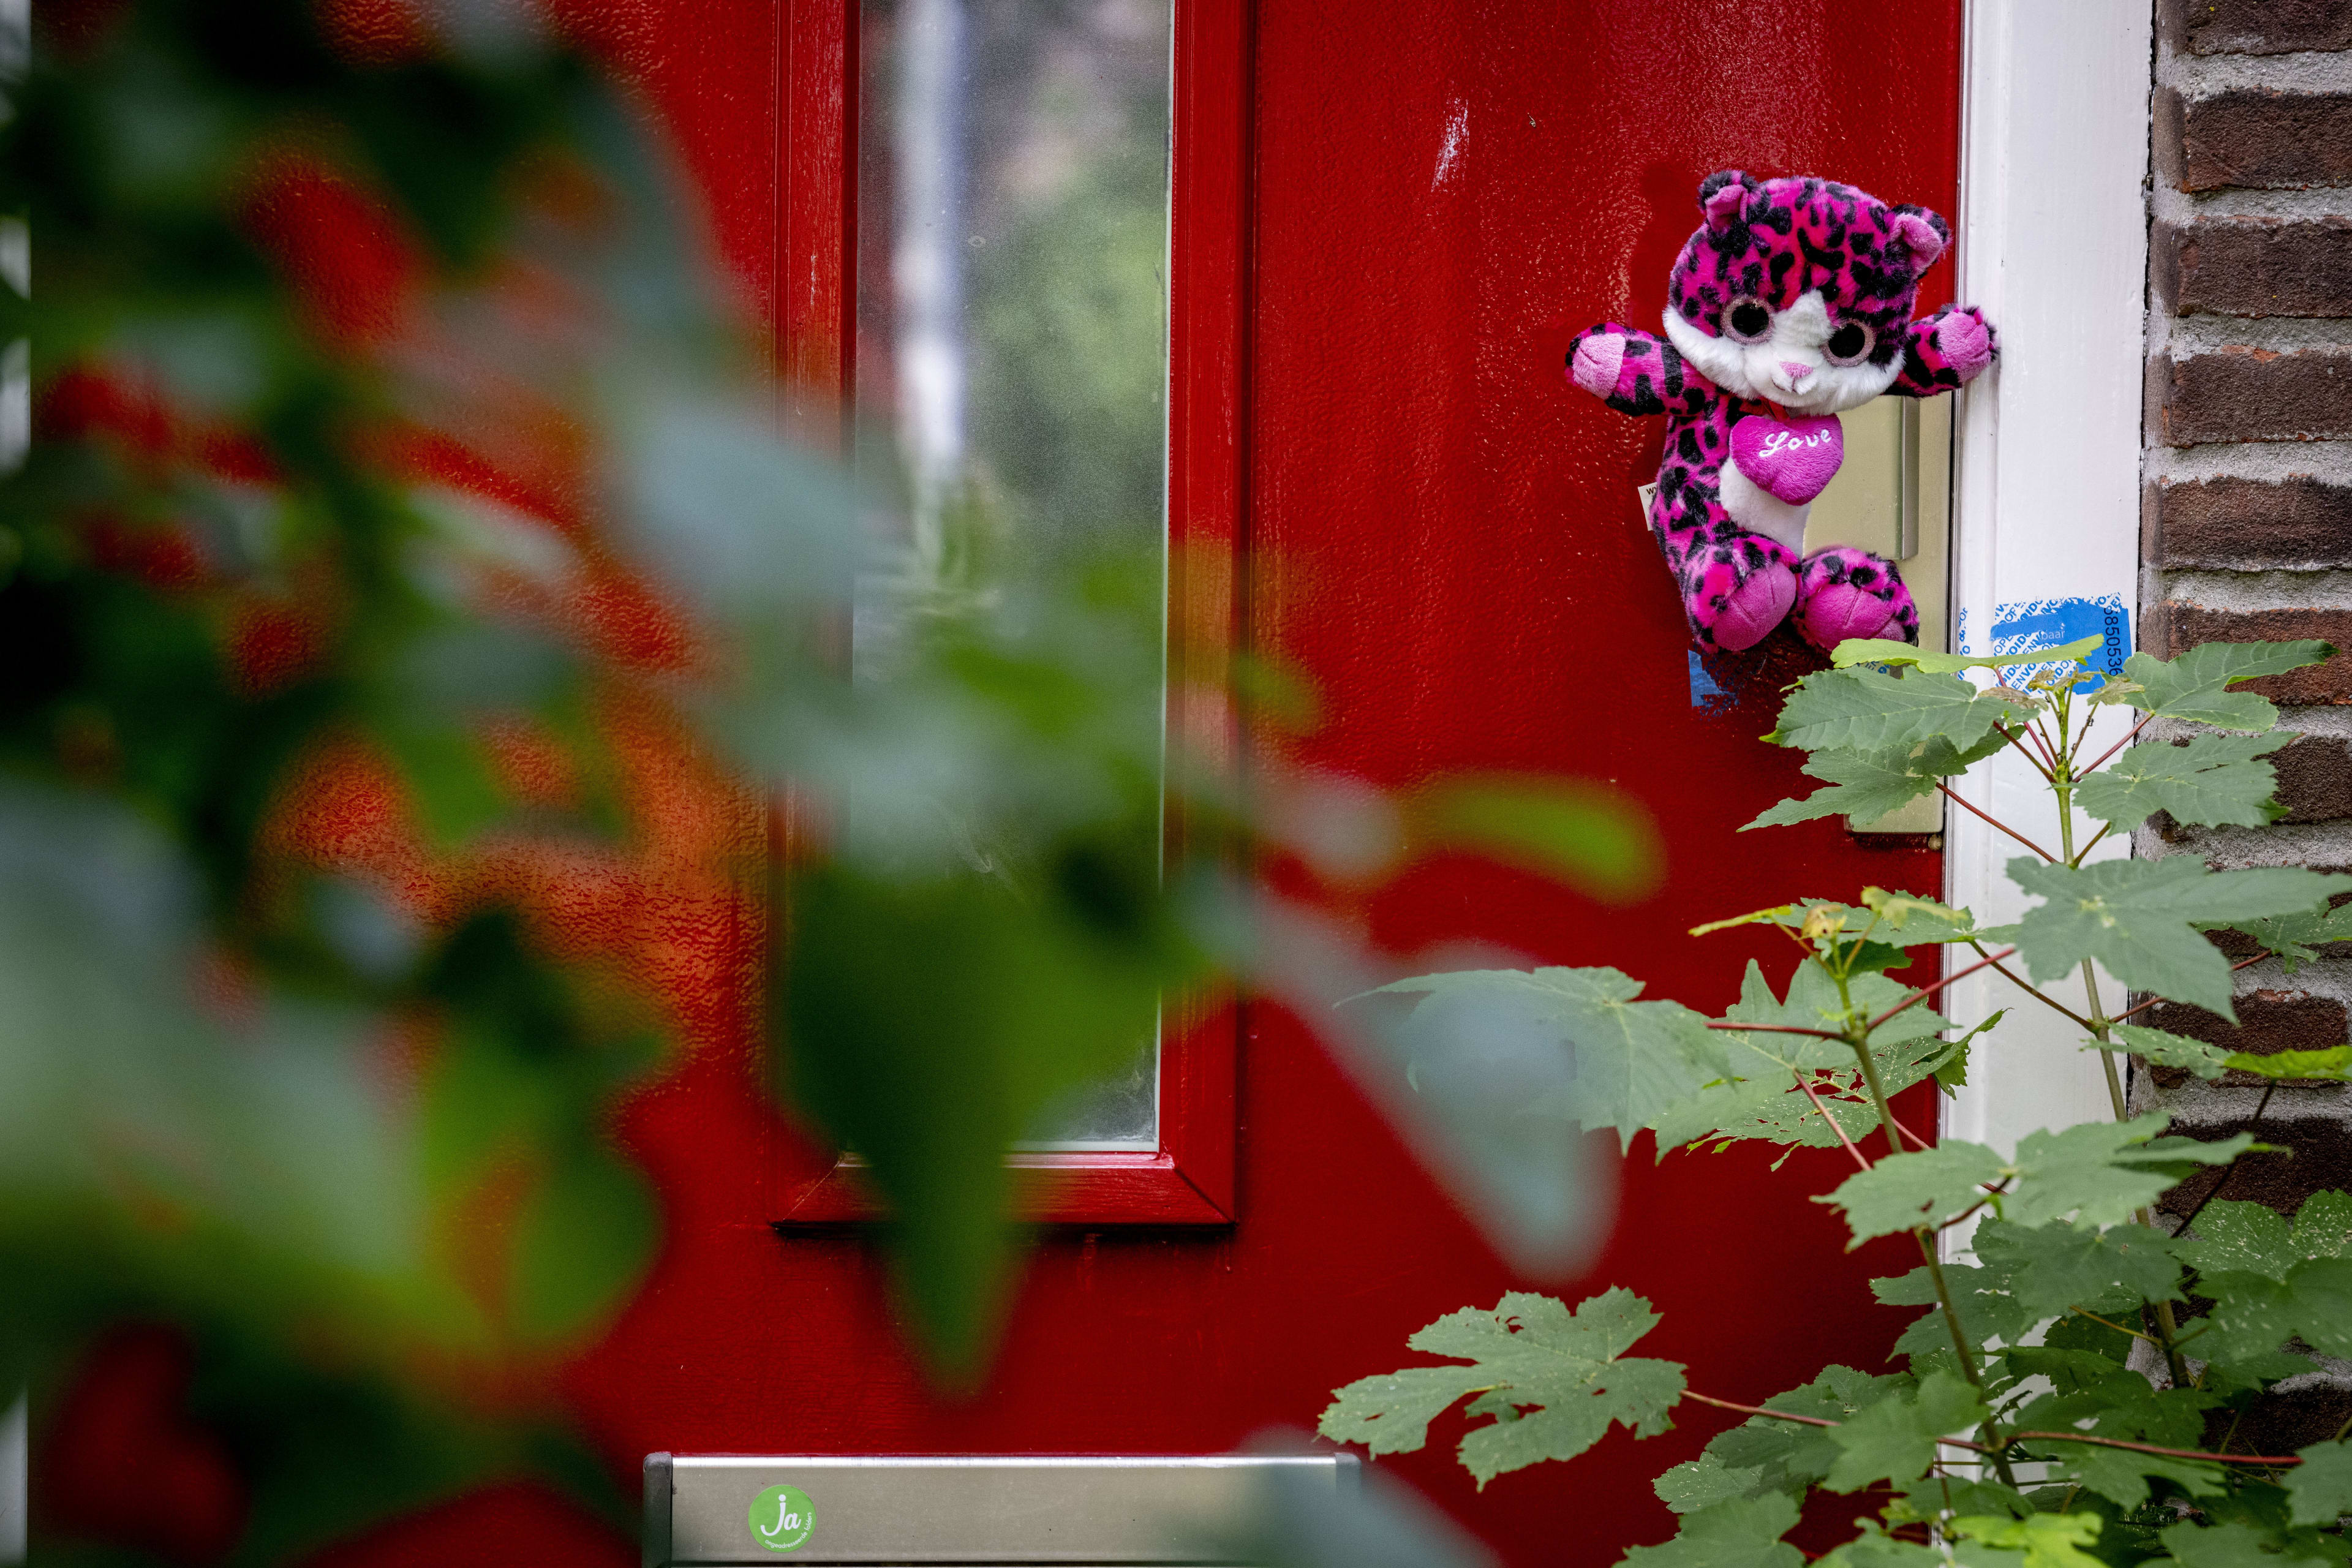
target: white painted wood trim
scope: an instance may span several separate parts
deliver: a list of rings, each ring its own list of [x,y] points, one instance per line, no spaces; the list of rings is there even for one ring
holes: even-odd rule
[[[2152,15],[2147,0],[1971,0],[1967,9],[1960,212],[1957,237],[1959,299],[1981,307],[1999,331],[2001,360],[1960,397],[1957,447],[1954,588],[1956,645],[1983,654],[2001,608],[2038,601],[2119,596],[2137,630]],[[1989,972],[1954,986],[1949,1015],[1971,1022],[1997,1007],[2014,1007],[1995,1045],[1979,1047],[1969,1087],[1944,1110],[1946,1132],[2006,1149],[2026,1131],[2108,1117],[2110,1105],[2095,1054],[2075,1052],[2077,1027]],[[1956,808],[1947,828],[1947,897],[1991,922],[2013,920],[2025,901],[2002,869],[2023,848]],[[1962,781],[1962,795],[2056,849],[2054,812],[2024,762],[2007,752]],[[2113,709],[2101,722],[2119,737],[2126,726]],[[2120,835],[2095,852],[2129,853]],[[2102,992],[2111,1009],[2120,993],[2108,980]]]

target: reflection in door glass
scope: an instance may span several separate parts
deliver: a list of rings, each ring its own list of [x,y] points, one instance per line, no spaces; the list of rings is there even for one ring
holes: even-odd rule
[[[1022,547],[1054,551],[1112,540],[1163,545],[1166,454],[1169,165],[1171,36],[1169,0],[863,0],[857,247],[858,374],[861,406],[892,413],[892,430],[859,438],[859,466],[904,486],[910,521],[896,577],[947,588],[956,531],[981,514]],[[1157,1147],[1157,1051],[1147,1043],[1131,1068],[1060,1108],[1036,1136],[1052,1147]],[[888,657],[890,595],[861,595],[853,644],[861,668]]]

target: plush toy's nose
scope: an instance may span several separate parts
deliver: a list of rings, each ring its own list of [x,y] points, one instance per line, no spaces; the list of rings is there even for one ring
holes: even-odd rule
[[[1812,374],[1814,367],[1803,362],[1781,361],[1779,367],[1790,384],[1801,382]]]

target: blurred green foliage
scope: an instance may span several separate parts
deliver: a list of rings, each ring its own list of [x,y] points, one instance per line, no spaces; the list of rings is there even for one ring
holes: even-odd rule
[[[667,855],[775,913],[769,1021],[777,1087],[870,1164],[923,1344],[950,1375],[982,1363],[1018,1254],[1002,1152],[1052,1103],[1129,1061],[1163,994],[1227,966],[1318,1014],[1377,967],[1342,929],[1245,900],[1234,875],[1244,818],[1225,778],[1162,755],[1160,549],[1150,527],[1015,560],[981,510],[956,523],[954,584],[894,558],[838,467],[783,444],[656,146],[601,74],[517,6],[453,4],[414,36],[339,36],[307,0],[50,6],[0,135],[0,209],[30,226],[34,295],[0,287],[0,342],[29,339],[39,421],[30,453],[0,489],[0,1374],[54,1410],[116,1324],[163,1324],[191,1362],[188,1408],[226,1455],[231,1538],[201,1551],[66,1508],[40,1552],[89,1562],[139,1551],[273,1563],[488,1474],[530,1468],[618,1520],[611,1480],[559,1431],[547,1369],[611,1321],[659,1245],[654,1194],[608,1136],[616,1104],[678,1048],[665,999],[618,956],[550,941],[544,878]],[[1142,213],[1076,193],[1014,238],[1050,271],[1068,247],[1111,247],[1108,291],[1051,300],[1052,320],[997,319],[996,374],[1057,406],[1013,485],[1050,517],[1076,521],[1157,479],[1161,284]],[[1621,801],[1582,795],[1543,805],[1507,780],[1499,795],[1370,800],[1354,840],[1305,822],[1251,824],[1256,847],[1356,882],[1415,853],[1498,847],[1607,894],[1638,889],[1654,852]],[[679,847],[661,797],[692,788],[718,819],[789,799],[802,830],[776,858],[723,835]],[[845,679],[840,637],[860,579],[887,584],[893,658]],[[1568,1163],[1513,1157],[1552,1185],[1497,1189],[1542,1231],[1579,1223]],[[1512,1109],[1438,1091],[1432,1124],[1456,1146]],[[1188,814],[1181,856],[1162,850],[1169,809]],[[1368,1072],[1402,1060],[1370,1035]]]

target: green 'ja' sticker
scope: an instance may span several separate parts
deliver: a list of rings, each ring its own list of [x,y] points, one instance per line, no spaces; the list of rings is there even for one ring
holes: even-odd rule
[[[750,1507],[747,1521],[753,1537],[771,1551],[788,1552],[797,1549],[809,1539],[814,1524],[813,1503],[804,1492],[790,1485],[774,1485],[759,1493]]]

